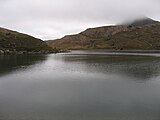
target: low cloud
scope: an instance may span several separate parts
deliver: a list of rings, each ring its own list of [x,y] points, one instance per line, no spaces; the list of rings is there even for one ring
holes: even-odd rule
[[[117,24],[127,20],[134,19],[143,16],[147,16],[160,21],[160,1],[158,0],[101,0],[46,0],[0,0],[0,7],[1,9],[0,14],[1,18],[0,19],[0,26],[20,31],[34,36],[43,39],[52,39],[61,37],[67,34],[77,33],[89,27],[94,27],[104,25],[113,24]]]

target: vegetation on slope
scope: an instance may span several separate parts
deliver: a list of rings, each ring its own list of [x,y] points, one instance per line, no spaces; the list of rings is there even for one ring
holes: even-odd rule
[[[6,29],[2,28],[0,28],[0,50],[7,51],[20,51],[33,52],[48,51],[52,51],[52,48],[48,46],[45,42],[41,40],[25,34],[20,33]]]

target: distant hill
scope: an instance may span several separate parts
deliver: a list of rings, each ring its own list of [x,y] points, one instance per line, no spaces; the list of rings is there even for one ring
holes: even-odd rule
[[[42,52],[52,51],[52,48],[48,46],[45,42],[41,40],[25,34],[20,33],[6,29],[2,28],[0,28],[0,48],[1,52],[6,52],[4,51],[10,52],[8,51],[13,52],[13,51],[16,52],[22,51],[31,52],[40,52],[44,51]]]
[[[142,19],[138,19],[129,23],[129,24],[113,26],[106,26],[95,28],[90,28],[78,34],[66,36],[60,39],[47,41],[47,44],[53,48],[64,49],[72,49],[70,50],[77,49],[99,49],[118,50],[160,50],[160,23],[149,18],[144,18]]]

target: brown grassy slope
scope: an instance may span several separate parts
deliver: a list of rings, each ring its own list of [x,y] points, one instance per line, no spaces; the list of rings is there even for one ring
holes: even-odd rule
[[[85,31],[80,33],[80,34],[65,36],[64,38],[52,41],[47,42],[51,47],[61,49],[100,49],[119,50],[130,50],[134,49],[141,50],[159,50],[160,48],[160,24],[154,23],[156,24],[150,24],[139,26],[130,26],[126,25],[122,26],[109,26],[96,28],[88,29]]]
[[[47,42],[48,44],[49,45],[54,48],[55,47],[59,49],[91,49],[97,47],[95,46],[98,42],[100,45],[102,41],[102,45],[104,39],[108,39],[113,35],[121,31],[126,31],[127,29],[127,27],[125,26],[109,26],[107,27],[92,28],[85,30],[87,31],[82,32],[79,34],[66,36],[61,39],[58,39],[53,41],[49,41]],[[109,46],[104,44],[103,46],[105,47],[109,47]]]

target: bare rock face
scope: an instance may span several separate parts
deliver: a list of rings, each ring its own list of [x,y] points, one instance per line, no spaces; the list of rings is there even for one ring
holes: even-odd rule
[[[77,49],[100,49],[119,50],[145,50],[159,50],[160,48],[160,23],[151,19],[147,18],[143,19],[137,20],[129,24],[114,26],[106,26],[95,28],[91,28],[84,31],[80,33],[79,34],[66,36],[60,39],[48,41],[47,42],[48,45],[54,48],[61,49],[72,49],[70,50]]]

